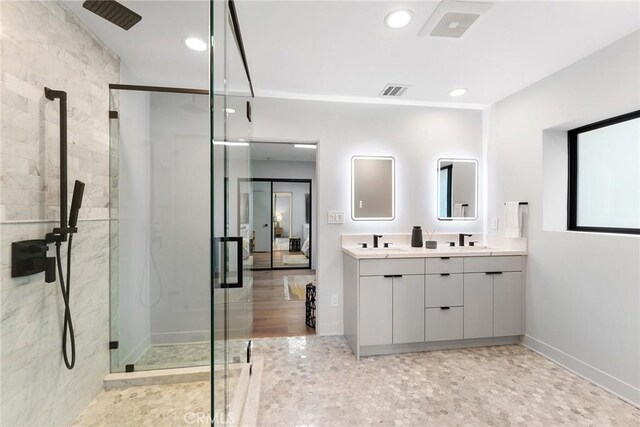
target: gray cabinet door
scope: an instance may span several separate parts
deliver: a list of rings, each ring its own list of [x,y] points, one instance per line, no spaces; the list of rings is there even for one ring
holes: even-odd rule
[[[493,275],[488,275],[485,273],[465,273],[463,278],[464,282],[464,338],[481,338],[493,336],[494,322],[494,300]]]
[[[524,332],[524,320],[523,293],[522,272],[506,272],[494,276],[494,336],[498,337],[503,336],[509,336],[522,335]]]
[[[409,276],[397,277],[393,279],[393,344],[424,342],[424,318],[425,278],[422,274],[418,276]]]
[[[369,277],[360,277],[359,326],[359,346],[392,344],[392,319],[393,283],[393,279],[380,276],[373,276]]]

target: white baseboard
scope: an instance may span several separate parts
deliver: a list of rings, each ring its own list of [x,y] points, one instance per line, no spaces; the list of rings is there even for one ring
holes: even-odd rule
[[[581,377],[606,390],[623,400],[637,407],[640,407],[640,388],[636,387],[621,380],[572,356],[529,335],[524,335],[520,341],[526,347]]]

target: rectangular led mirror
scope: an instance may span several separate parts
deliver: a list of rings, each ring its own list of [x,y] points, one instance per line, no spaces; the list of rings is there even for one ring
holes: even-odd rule
[[[377,157],[353,156],[352,161],[352,220],[393,220],[395,216],[395,159],[391,157]]]
[[[464,159],[440,159],[438,162],[438,219],[443,220],[472,220],[477,219],[477,161],[472,159],[468,160]]]

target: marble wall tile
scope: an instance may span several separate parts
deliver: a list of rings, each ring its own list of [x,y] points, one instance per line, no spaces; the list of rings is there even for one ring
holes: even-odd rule
[[[44,96],[44,86],[64,90],[68,92],[68,132],[69,180],[81,179],[86,184],[83,207],[108,209],[109,175],[109,93],[108,84],[119,81],[119,59],[95,39],[73,14],[55,1],[7,1],[2,3],[2,89],[0,93],[2,108],[2,154],[0,158],[0,205],[13,207],[0,211],[4,216],[0,220],[55,219],[56,211],[44,209],[24,209],[35,206],[55,207],[58,203],[59,151],[59,101],[49,101]],[[86,209],[81,212],[81,218],[90,218]],[[73,185],[69,185],[69,193],[73,191]]]
[[[57,1],[1,1],[0,6],[0,124],[0,378],[0,426],[69,425],[102,389],[104,376],[109,372],[109,123],[108,119],[109,95],[108,84],[119,82],[119,59],[110,51],[69,11]],[[59,103],[45,100],[44,86],[68,91],[68,116],[69,192],[73,192],[73,180],[80,178],[86,185],[78,232],[75,237],[72,258],[71,307],[76,336],[77,366],[70,372],[64,365],[61,352],[63,305],[59,283],[45,283],[43,274],[14,279],[10,277],[11,241],[41,238],[55,226],[59,213]],[[66,244],[62,260],[66,261]]]

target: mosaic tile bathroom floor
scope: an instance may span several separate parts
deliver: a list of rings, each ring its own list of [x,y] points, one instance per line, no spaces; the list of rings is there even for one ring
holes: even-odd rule
[[[295,337],[255,340],[255,352],[264,358],[259,420],[261,426],[288,426],[303,425],[326,426],[396,425],[419,426],[479,425],[511,425],[544,426],[559,425],[640,426],[640,410],[521,346],[516,345],[369,357],[357,362],[342,337]]]
[[[322,337],[311,336],[255,339],[254,354],[264,357],[258,425],[263,426],[391,426],[395,425],[418,426],[488,425],[493,426],[522,425],[530,426],[581,425],[604,426],[640,426],[640,410],[521,346],[516,345],[369,357],[357,362],[341,337]],[[208,409],[210,388],[208,382],[109,390],[101,393],[73,425],[80,426],[128,426],[149,425],[158,426],[203,425],[186,421],[185,413]]]

